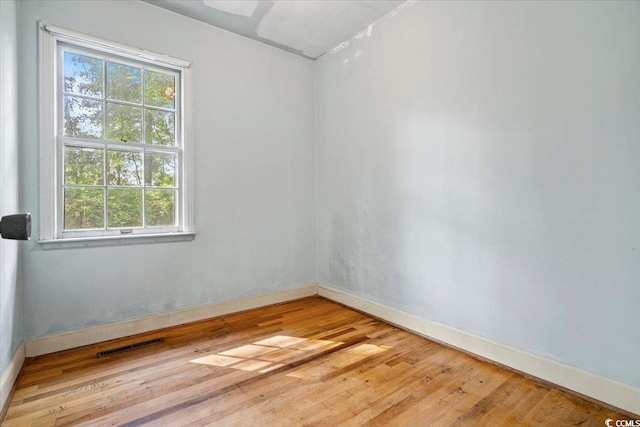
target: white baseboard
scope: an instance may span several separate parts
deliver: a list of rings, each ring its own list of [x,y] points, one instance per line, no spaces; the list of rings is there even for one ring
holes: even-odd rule
[[[359,297],[321,285],[308,285],[303,287],[155,315],[142,318],[27,340],[22,343],[3,374],[0,389],[0,403],[5,403],[25,358],[83,346],[205,319],[315,295],[322,296],[424,336],[463,350],[608,404],[634,414],[640,414],[640,389],[533,354],[456,329]]]
[[[280,291],[272,293],[205,305],[121,322],[108,324],[94,327],[31,339],[25,341],[26,357],[32,357],[92,344],[187,323],[260,307],[315,295],[317,291],[317,285],[307,285],[302,287]]]
[[[2,410],[12,390],[14,384],[19,374],[25,359],[25,346],[23,341],[19,346],[2,375],[0,381],[0,411]]]
[[[511,347],[453,328],[356,296],[318,284],[318,295],[363,312],[408,330],[474,354],[573,391],[635,414],[640,414],[640,388],[634,387],[533,354]]]

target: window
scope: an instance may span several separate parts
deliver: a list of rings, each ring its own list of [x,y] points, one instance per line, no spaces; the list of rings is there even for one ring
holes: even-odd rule
[[[41,23],[41,105],[41,242],[68,242],[104,240],[117,241],[138,237],[157,238],[192,235],[190,188],[191,170],[185,128],[185,86],[190,64],[185,61],[124,46]]]

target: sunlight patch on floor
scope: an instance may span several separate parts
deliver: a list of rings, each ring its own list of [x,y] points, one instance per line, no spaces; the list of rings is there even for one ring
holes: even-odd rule
[[[342,342],[326,340],[309,339],[297,337],[279,335],[244,345],[215,354],[192,360],[191,363],[195,363],[218,367],[230,368],[247,371],[256,371],[263,373],[278,369],[286,364],[278,362],[299,360],[313,353],[322,352],[343,344]]]
[[[286,376],[305,379],[318,378],[341,369],[365,359],[368,357],[379,354],[392,349],[390,346],[381,346],[370,344],[362,344],[360,345],[346,349],[336,353],[332,356],[330,364],[321,364],[304,366],[287,374]]]

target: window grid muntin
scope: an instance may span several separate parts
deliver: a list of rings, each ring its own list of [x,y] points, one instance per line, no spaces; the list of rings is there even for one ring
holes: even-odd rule
[[[174,184],[180,183],[180,163],[181,150],[176,147],[160,146],[148,144],[136,144],[136,147],[131,147],[129,143],[119,143],[96,141],[79,142],[72,137],[60,137],[62,148],[62,165],[64,165],[64,148],[68,147],[79,148],[91,148],[103,150],[103,185],[67,184],[64,179],[64,169],[63,173],[63,190],[67,188],[101,188],[104,193],[104,228],[82,229],[63,229],[63,233],[74,232],[80,232],[96,230],[105,231],[129,229],[152,229],[156,232],[162,228],[177,229],[180,198],[180,185],[168,186],[159,186],[147,185],[143,172],[142,186],[128,185],[116,185],[108,183],[108,174],[109,168],[108,151],[128,151],[141,153],[143,160],[143,168],[146,168],[146,153],[152,153],[171,154],[175,155],[174,174]],[[141,189],[143,193],[143,225],[139,227],[124,227],[114,228],[108,227],[108,192],[110,188],[117,189]],[[146,224],[146,190],[174,190],[174,226],[150,226]],[[61,218],[64,222],[64,191],[62,197],[62,207]]]
[[[57,51],[58,66],[57,67],[59,92],[62,96],[58,102],[62,109],[65,96],[74,96],[103,102],[103,130],[106,135],[106,102],[131,106],[143,107],[142,127],[144,140],[144,111],[148,109],[175,113],[174,146],[182,148],[182,119],[182,73],[174,69],[151,65],[145,62],[139,62],[91,49],[74,46],[64,42],[57,42]],[[64,91],[64,51],[96,58],[102,60],[103,97],[96,97]],[[136,67],[142,69],[142,100],[140,104],[126,101],[114,100],[107,97],[107,74],[106,65],[107,61]],[[144,74],[145,70],[171,75],[174,79],[174,109],[145,104]],[[58,114],[58,136],[64,136],[64,114]]]
[[[118,235],[124,231],[133,230],[140,233],[174,232],[179,230],[182,219],[182,196],[181,191],[183,158],[182,141],[182,73],[173,69],[155,66],[87,48],[81,48],[62,42],[57,42],[57,69],[58,103],[59,113],[57,118],[58,128],[57,137],[58,167],[58,182],[62,183],[58,188],[58,229],[61,235],[67,237]],[[146,167],[146,152],[171,153],[175,155],[174,174],[174,187],[147,186],[143,172],[142,186],[116,186],[108,184],[108,151],[112,149],[142,152],[143,168]],[[84,229],[64,229],[65,200],[65,188],[102,188],[104,195],[103,216],[104,228]],[[92,139],[64,135],[64,96],[73,96],[102,102],[103,114],[103,139]],[[83,95],[64,91],[64,52],[68,52],[88,56],[102,60],[102,97]],[[68,146],[82,148],[99,148],[104,150],[103,163],[103,186],[94,186],[65,184],[64,167],[64,148]],[[142,227],[130,227],[108,228],[108,188],[140,188],[142,192]],[[141,69],[142,98],[141,104],[109,99],[107,95],[107,62],[132,66]],[[107,139],[107,103],[140,107],[142,111],[141,124],[141,138],[143,142],[120,142]],[[145,104],[145,87],[144,74],[145,70],[171,75],[174,83],[174,108],[160,107]],[[174,218],[173,225],[151,226],[147,225],[146,206],[146,189],[153,190],[161,189],[174,192],[173,214]],[[146,110],[162,111],[174,114],[174,146],[147,143],[145,130]]]

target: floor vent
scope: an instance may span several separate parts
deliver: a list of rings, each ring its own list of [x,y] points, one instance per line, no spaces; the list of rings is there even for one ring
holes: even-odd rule
[[[110,356],[137,349],[164,342],[164,338],[159,338],[151,340],[137,343],[136,343],[117,348],[96,353],[96,357],[99,358]]]

